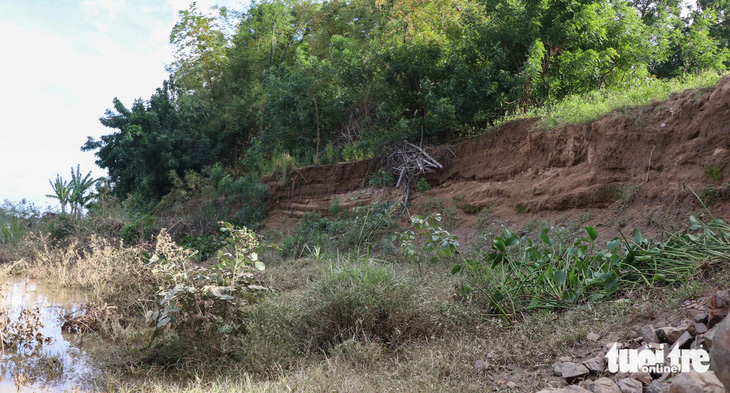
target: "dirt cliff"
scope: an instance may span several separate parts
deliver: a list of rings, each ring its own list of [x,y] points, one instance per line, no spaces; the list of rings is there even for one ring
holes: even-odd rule
[[[730,76],[724,76],[714,88],[685,91],[671,96],[669,100],[642,107],[618,110],[587,124],[570,125],[550,130],[540,130],[537,119],[516,121],[505,125],[492,133],[449,146],[454,155],[440,171],[427,177],[431,190],[412,197],[415,211],[427,201],[436,199],[460,209],[462,223],[455,231],[469,242],[479,234],[473,225],[478,211],[489,212],[489,222],[516,227],[535,219],[554,223],[583,217],[580,221],[612,228],[637,227],[656,233],[663,226],[685,221],[690,213],[702,213],[703,209],[685,183],[699,194],[704,192],[711,210],[716,216],[725,217],[730,209],[730,192],[722,189],[730,180],[728,165],[730,154]],[[367,204],[377,199],[398,197],[398,190],[376,190],[368,186],[369,177],[382,166],[380,159],[290,170],[285,179],[275,175],[267,178],[271,211],[265,227],[272,229],[290,229],[293,220],[310,210],[326,212],[335,198],[345,207]]]

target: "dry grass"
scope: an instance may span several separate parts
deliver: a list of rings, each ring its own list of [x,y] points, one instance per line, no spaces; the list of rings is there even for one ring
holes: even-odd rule
[[[172,369],[166,364],[145,361],[155,349],[144,349],[144,338],[148,336],[143,324],[129,324],[115,335],[129,339],[103,351],[109,362],[108,373],[96,382],[100,391],[141,392],[323,392],[327,391],[398,392],[450,391],[459,392],[507,391],[507,381],[517,382],[516,392],[533,392],[552,384],[562,383],[552,372],[551,365],[559,356],[588,357],[598,351],[604,341],[634,337],[638,326],[652,320],[673,318],[680,301],[698,296],[730,280],[730,268],[720,267],[682,285],[626,294],[625,299],[585,304],[563,312],[541,311],[522,315],[518,323],[510,325],[499,319],[485,317],[472,306],[454,301],[451,296],[458,279],[449,275],[446,266],[434,266],[424,278],[411,270],[409,265],[341,258],[336,261],[310,259],[282,260],[272,258],[267,261],[267,273],[273,286],[281,288],[265,301],[253,307],[248,315],[249,331],[231,346],[238,349],[226,357],[208,358],[206,353],[193,353],[192,360]],[[130,302],[136,305],[120,312],[128,318],[141,318],[144,305],[138,299],[154,299],[154,281],[139,261],[142,248],[117,246],[101,240],[80,247],[73,244],[62,248],[51,248],[36,238],[34,263],[21,262],[13,271],[62,286],[84,290],[97,300],[114,298],[115,303]],[[377,298],[392,296],[391,302],[376,303],[400,316],[382,338],[349,332],[336,340],[312,341],[322,326],[310,323],[348,313],[343,301],[347,293],[361,291],[367,296]],[[389,345],[387,337],[397,331],[416,333],[400,337],[396,345]],[[603,336],[599,343],[586,342],[585,337],[589,331]],[[376,284],[369,291],[359,287],[360,280]],[[479,359],[487,365],[477,370],[474,366]],[[316,305],[345,307],[317,309]]]

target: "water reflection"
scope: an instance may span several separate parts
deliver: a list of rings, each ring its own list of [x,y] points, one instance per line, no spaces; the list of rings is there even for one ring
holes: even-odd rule
[[[79,304],[84,300],[80,294],[66,291],[54,291],[26,280],[8,280],[2,289],[2,298],[0,306],[7,311],[12,321],[17,320],[22,310],[38,308],[40,320],[44,326],[39,330],[43,337],[49,339],[38,345],[34,343],[28,348],[21,347],[16,350],[4,350],[0,364],[0,370],[2,377],[0,384],[0,393],[11,392],[47,392],[70,391],[75,388],[82,388],[88,385],[93,369],[89,357],[80,344],[80,340],[74,340],[73,334],[62,333],[60,315],[82,312]]]

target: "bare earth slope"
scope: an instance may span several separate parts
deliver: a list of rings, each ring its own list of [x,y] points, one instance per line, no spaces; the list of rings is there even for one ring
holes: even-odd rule
[[[476,211],[485,208],[490,212],[489,221],[514,226],[536,219],[556,222],[581,216],[594,223],[618,229],[628,226],[655,232],[669,219],[685,221],[689,213],[702,213],[700,204],[683,184],[689,184],[699,195],[710,186],[720,189],[730,181],[728,162],[730,155],[730,76],[724,76],[714,88],[686,91],[672,96],[669,100],[644,107],[615,111],[589,124],[571,125],[552,130],[537,130],[537,120],[523,120],[507,124],[493,133],[450,146],[455,156],[447,162],[443,170],[428,177],[432,190],[412,197],[416,209],[427,200],[437,198],[462,209],[463,223],[455,231],[468,242],[477,236],[474,225]],[[265,226],[270,229],[290,229],[293,220],[310,210],[326,212],[335,197],[345,207],[367,204],[379,199],[399,197],[397,190],[375,190],[368,187],[369,177],[382,165],[376,159],[340,164],[290,170],[285,180],[275,175],[265,180],[269,186],[270,215]],[[722,195],[708,201],[713,214],[724,218],[730,210],[730,200]]]

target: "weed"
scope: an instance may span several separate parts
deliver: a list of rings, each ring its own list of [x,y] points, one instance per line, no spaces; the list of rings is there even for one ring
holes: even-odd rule
[[[428,191],[432,188],[426,179],[422,177],[423,178],[420,178],[416,185],[418,192],[423,193]]]
[[[701,194],[701,198],[709,204],[715,203],[720,200],[727,200],[730,196],[730,183],[729,183],[722,187],[708,186]]]
[[[419,210],[428,213],[438,213],[441,217],[441,226],[447,230],[452,230],[461,224],[463,220],[456,209],[452,206],[448,205],[443,199],[437,198],[430,198],[421,203]]]
[[[459,245],[458,238],[440,227],[441,216],[436,213],[426,217],[416,216],[411,216],[411,227],[419,231],[419,235],[424,239],[420,252],[416,247],[416,232],[409,230],[394,234],[394,241],[399,241],[402,255],[408,259],[411,263],[416,263],[420,274],[423,275],[423,261],[427,260],[432,263],[437,262],[440,257],[453,257],[456,253]]]
[[[371,176],[369,180],[369,186],[377,188],[382,188],[394,185],[394,179],[389,173],[382,169],[380,169]]]
[[[518,214],[524,214],[528,212],[528,211],[527,207],[524,204],[518,203],[515,206],[515,212]]]
[[[526,236],[518,236],[509,231],[504,231],[504,236],[495,238],[492,245],[492,251],[484,260],[468,261],[454,268],[454,274],[465,270],[470,278],[461,291],[463,296],[477,296],[488,309],[507,317],[521,310],[539,308],[562,308],[574,302],[599,300],[620,290],[626,290],[636,286],[678,282],[694,275],[703,263],[714,263],[730,253],[730,243],[725,239],[730,227],[716,221],[705,225],[692,215],[690,230],[704,230],[701,235],[672,235],[661,244],[644,239],[639,231],[635,229],[631,243],[626,239],[614,239],[608,242],[605,250],[597,250],[595,243],[598,233],[593,227],[585,227],[587,237],[577,238],[569,248],[554,242],[547,229],[543,229],[539,236],[541,243],[536,243]],[[516,255],[510,251],[513,247],[520,251]]]
[[[453,204],[459,209],[465,213],[470,215],[475,214],[480,211],[478,207],[469,203],[463,201],[466,199],[462,196],[456,196],[452,198]]]
[[[492,208],[487,207],[483,207],[477,214],[476,225],[478,228],[482,228],[486,225],[487,225],[490,217],[493,212]]]
[[[721,166],[717,165],[711,165],[707,167],[706,166],[704,173],[704,174],[714,182],[719,182],[722,178],[723,173],[723,169]]]

